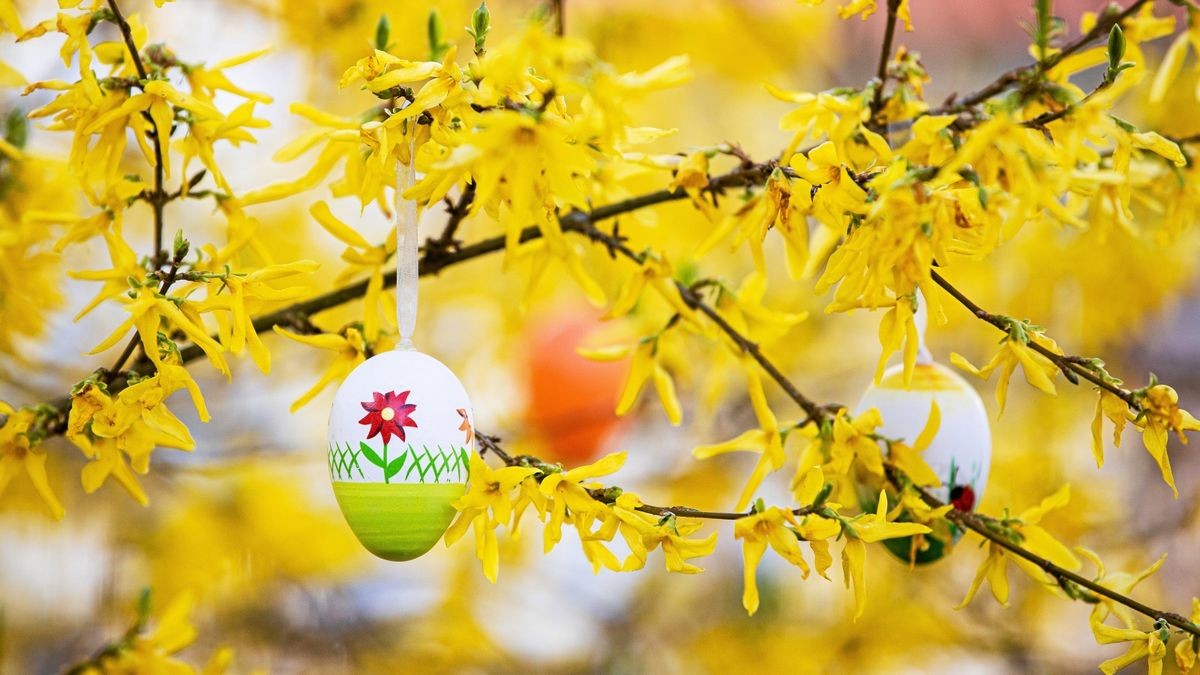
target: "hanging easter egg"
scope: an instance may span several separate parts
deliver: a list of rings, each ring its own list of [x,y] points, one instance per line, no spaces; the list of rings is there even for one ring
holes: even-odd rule
[[[369,551],[384,559],[396,561],[410,560],[424,554],[440,539],[456,513],[451,503],[464,493],[474,438],[471,406],[462,384],[444,364],[421,352],[396,350],[376,355],[358,366],[344,381],[335,395],[328,431],[330,473],[337,502],[354,534]]]
[[[545,450],[539,453],[551,461],[559,461],[570,466],[590,463],[622,422],[614,411],[625,376],[625,368],[618,362],[589,360],[578,354],[578,348],[597,332],[602,323],[593,315],[575,310],[555,313],[553,321],[544,321],[531,328],[525,365],[528,400],[526,405],[525,424],[532,436],[545,444]]]
[[[932,405],[936,401],[940,414],[938,433],[921,455],[941,480],[941,486],[927,489],[932,495],[963,510],[972,511],[982,497],[989,473],[991,453],[991,435],[987,414],[982,401],[973,387],[955,372],[936,362],[923,359],[915,365],[910,384],[904,385],[903,365],[898,364],[886,370],[879,383],[869,387],[859,402],[858,411],[876,407],[882,415],[883,425],[878,431],[882,436],[913,443],[927,423]],[[897,538],[884,542],[891,552],[907,562],[926,563],[942,558],[964,533],[956,525],[946,522],[916,542],[911,538]]]

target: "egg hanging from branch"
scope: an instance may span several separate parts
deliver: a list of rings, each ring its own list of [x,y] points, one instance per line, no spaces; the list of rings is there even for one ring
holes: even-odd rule
[[[905,385],[903,364],[896,364],[885,371],[877,384],[871,385],[861,398],[857,410],[878,409],[884,422],[877,431],[881,436],[913,444],[926,426],[935,402],[940,416],[938,431],[921,455],[940,480],[941,486],[925,488],[929,493],[961,510],[972,511],[982,498],[987,483],[991,457],[991,436],[989,420],[982,400],[970,383],[948,367],[934,361],[923,344],[924,324],[924,298],[919,298],[921,307],[916,316],[920,349],[910,382]],[[911,537],[892,539],[884,542],[889,551],[906,562],[929,563],[944,557],[964,533],[958,526],[948,521],[941,521],[933,525],[933,532],[916,538]]]
[[[453,373],[437,359],[414,350],[393,350],[373,356],[351,372],[335,394],[328,431],[330,477],[339,507],[357,538],[373,554],[391,561],[411,560],[427,552],[444,534],[456,512],[451,503],[464,493],[474,438],[472,409],[465,390]]]

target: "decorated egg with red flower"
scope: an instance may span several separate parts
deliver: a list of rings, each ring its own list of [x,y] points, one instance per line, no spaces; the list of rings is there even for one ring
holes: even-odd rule
[[[451,503],[465,492],[470,455],[474,448],[473,416],[467,394],[456,376],[440,361],[419,351],[398,351],[379,353],[358,366],[344,381],[335,395],[328,431],[329,467],[335,497],[352,531],[367,549],[383,559],[398,561],[413,559],[428,551],[441,538],[456,513]]]
[[[991,447],[990,425],[983,403],[975,389],[959,375],[945,366],[931,360],[916,363],[909,383],[905,385],[902,365],[898,364],[885,371],[879,383],[868,388],[859,404],[858,411],[876,408],[882,414],[883,426],[877,430],[884,437],[913,443],[927,424],[935,401],[940,419],[937,433],[921,456],[942,482],[940,486],[927,488],[934,496],[965,511],[972,511],[982,498],[990,469]],[[933,532],[919,537],[898,538],[884,542],[889,550],[906,562],[928,563],[945,556],[962,535],[961,528],[943,520],[936,525]]]

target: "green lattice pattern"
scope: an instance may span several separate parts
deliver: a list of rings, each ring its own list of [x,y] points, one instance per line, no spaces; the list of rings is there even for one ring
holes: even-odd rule
[[[349,479],[353,477],[353,473],[357,471],[359,478],[366,478],[358,460],[361,453],[348,442],[344,448],[337,444],[331,445],[328,456],[329,465],[331,476],[337,479]]]
[[[432,449],[424,445],[418,448],[409,443],[400,454],[388,456],[386,449],[376,450],[363,441],[357,449],[348,443],[343,447],[339,444],[332,444],[328,457],[331,475],[336,480],[353,480],[356,473],[359,479],[366,479],[358,458],[363,457],[384,472],[384,482],[392,482],[396,475],[403,473],[403,480],[407,482],[415,478],[418,483],[444,483],[465,482],[469,472],[469,451],[463,447],[444,448],[439,445]]]
[[[410,444],[405,452],[407,469],[405,475],[405,480],[410,480],[415,473],[421,483],[436,483],[465,482],[468,474],[469,456],[466,449],[450,447],[447,452],[439,444],[434,452],[427,446],[422,446],[419,450]]]

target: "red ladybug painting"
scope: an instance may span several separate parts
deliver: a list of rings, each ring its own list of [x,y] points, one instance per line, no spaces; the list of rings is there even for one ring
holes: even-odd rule
[[[963,511],[971,511],[975,505],[976,497],[975,492],[970,485],[961,485],[953,487],[950,494],[951,498],[951,504],[957,509]]]

